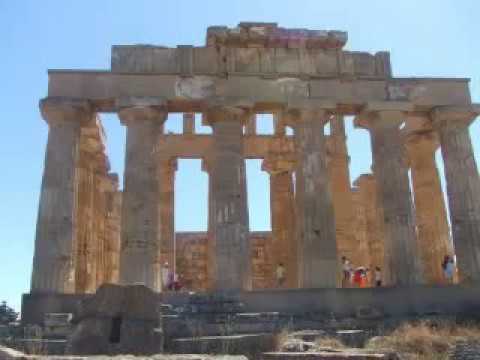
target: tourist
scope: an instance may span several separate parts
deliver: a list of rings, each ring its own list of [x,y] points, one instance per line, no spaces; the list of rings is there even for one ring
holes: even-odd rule
[[[382,276],[381,269],[378,265],[377,267],[376,265],[374,273],[375,286],[377,287],[381,287],[382,285]]]
[[[175,273],[173,277],[173,282],[172,289],[175,291],[180,291],[182,289],[183,285],[180,279],[181,279],[181,275]]]
[[[282,287],[285,282],[285,279],[286,271],[284,266],[283,263],[279,263],[277,266],[275,274],[276,275],[276,279],[277,287]]]
[[[165,262],[163,267],[162,268],[162,281],[163,289],[165,290],[170,289],[171,285],[171,281],[170,283],[171,277],[171,270],[169,267],[169,263],[167,262]]]
[[[350,262],[349,259],[344,256],[342,258],[342,269],[343,273],[342,282],[342,287],[349,287],[351,283],[351,279],[352,267]]]
[[[453,258],[448,255],[446,255],[442,264],[443,271],[446,284],[453,284],[453,280],[455,273],[455,266]]]
[[[360,270],[360,288],[364,288],[368,287],[368,275],[369,269],[367,268],[361,267]]]

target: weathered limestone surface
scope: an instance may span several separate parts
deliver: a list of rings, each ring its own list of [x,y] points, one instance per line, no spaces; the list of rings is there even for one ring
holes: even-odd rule
[[[293,173],[295,169],[295,160],[292,154],[285,151],[285,146],[283,152],[271,152],[264,161],[262,165],[262,169],[270,174],[270,199],[272,231],[273,240],[272,247],[272,261],[273,267],[271,273],[274,278],[276,268],[281,262],[285,269],[285,282],[283,287],[290,288],[294,288],[298,287],[298,272],[297,259],[298,245],[295,235],[295,206],[293,177]],[[279,137],[277,142],[284,142],[284,138]],[[280,144],[277,148],[282,148]]]
[[[330,130],[331,134],[327,139],[327,144],[326,148],[327,154],[327,165],[330,182],[330,189],[334,206],[336,231],[337,246],[339,255],[348,257],[354,264],[363,265],[361,256],[362,252],[359,252],[359,245],[355,240],[353,233],[353,219],[352,194],[350,182],[349,167],[349,158],[346,143],[346,136],[343,116],[337,115],[330,118]]]
[[[121,231],[120,227],[122,194],[119,190],[118,175],[114,174],[109,174],[109,181],[107,182],[106,201],[106,220],[105,253],[104,251],[105,258],[104,283],[119,283],[120,258],[120,241]]]
[[[387,285],[411,285],[421,283],[425,264],[427,281],[438,283],[443,276],[439,265],[443,255],[453,253],[448,236],[448,227],[434,155],[436,141],[430,119],[438,133],[445,164],[453,237],[458,263],[464,281],[480,279],[480,182],[467,127],[480,110],[471,103],[467,79],[392,78],[388,52],[374,54],[344,51],[346,32],[284,29],[272,23],[240,23],[237,28],[213,27],[208,29],[206,46],[167,48],[141,45],[113,47],[111,71],[49,71],[49,97],[41,102],[42,112],[50,127],[37,230],[31,292],[92,293],[104,282],[141,283],[160,292],[163,263],[168,262],[192,289],[220,289],[233,290],[275,287],[275,268],[281,261],[286,266],[287,287],[336,287],[340,255],[348,256],[354,265],[381,266]],[[176,158],[201,158],[203,169],[209,173],[208,233],[187,236],[175,245],[174,218],[174,186]],[[247,158],[264,158],[263,167],[271,176],[272,233],[249,235],[245,171]],[[351,190],[348,168],[349,164],[343,115],[358,114],[357,125],[370,129],[374,156],[373,175],[362,175]],[[118,191],[118,180],[109,171],[101,124],[95,115],[100,112],[116,112],[128,128],[124,194]],[[165,134],[163,124],[169,112],[183,112],[183,134]],[[270,112],[274,117],[274,136],[256,134],[256,115]],[[203,113],[203,123],[213,127],[213,135],[195,133],[195,112]],[[423,121],[409,121],[403,130],[398,129],[402,122],[417,116]],[[324,136],[324,125],[330,120],[331,136]],[[411,194],[407,163],[411,166],[413,189]],[[286,136],[286,125],[295,129],[295,136]]]
[[[446,254],[452,256],[453,252],[450,239],[445,205],[438,170],[435,161],[435,152],[438,146],[438,141],[434,133],[426,132],[414,133],[407,135],[406,145],[410,166],[414,197],[418,241],[417,248],[421,257],[426,282],[430,284],[441,283],[445,280],[441,264]]]
[[[439,134],[445,169],[445,174],[447,182],[447,192],[450,210],[450,215],[454,245],[462,281],[480,281],[480,179],[473,152],[468,126],[478,113],[478,109],[447,107],[436,109],[432,114],[433,123]]]
[[[207,119],[213,128],[213,135],[214,141],[210,171],[212,210],[214,217],[212,224],[215,254],[215,289],[251,289],[250,262],[248,236],[249,231],[246,186],[245,162],[242,156],[243,140],[242,127],[246,116],[245,111],[239,108],[217,107],[211,107],[207,113]]]
[[[328,111],[321,109],[307,109],[303,108],[297,112],[297,126],[295,135],[297,156],[296,182],[297,230],[299,235],[300,249],[300,263],[299,270],[300,285],[305,288],[314,287],[335,287],[337,280],[337,250],[335,230],[335,222],[333,204],[330,192],[326,160],[324,126],[328,119]]]
[[[67,343],[67,353],[77,355],[116,354],[154,354],[163,352],[163,334],[160,328],[160,317],[158,313],[158,298],[152,290],[144,286],[139,285],[131,286],[125,286],[106,284],[100,287],[95,295],[82,301],[78,312],[73,320],[75,328]]]
[[[120,119],[127,127],[126,163],[124,178],[124,190],[122,206],[122,220],[120,281],[124,284],[142,283],[151,288],[155,286],[155,264],[158,260],[160,237],[160,218],[158,202],[158,197],[160,193],[159,173],[157,157],[155,149],[161,127],[166,118],[166,111],[160,106],[133,106],[123,108],[119,113]]]
[[[65,101],[53,99],[45,99],[40,102],[43,118],[49,123],[49,134],[45,162],[45,168],[43,177],[37,226],[31,288],[32,292],[73,292],[75,288],[74,267],[75,259],[73,255],[75,240],[75,195],[77,176],[76,166],[79,154],[79,144],[81,127],[94,119],[88,103],[81,101]]]
[[[384,243],[384,265],[387,270],[384,275],[385,282],[390,285],[411,285],[421,283],[423,279],[421,265],[417,255],[415,227],[412,213],[413,209],[408,176],[408,169],[406,165],[403,141],[400,134],[399,127],[405,120],[404,112],[396,110],[381,110],[364,114],[364,119],[357,119],[357,126],[362,120],[367,122],[366,127],[370,130],[373,156],[373,163],[374,173],[377,180],[378,197],[383,210],[385,238]]]
[[[374,175],[370,174],[364,174],[357,178],[354,183],[355,187],[353,194],[356,214],[355,219],[355,232],[359,247],[360,259],[356,256],[358,263],[354,263],[354,265],[360,264],[373,269],[378,265],[382,270],[384,275],[389,271],[384,266],[384,230],[382,205],[378,200],[377,184]]]
[[[163,285],[163,290],[165,290],[165,284],[162,283],[161,271],[167,261],[172,271],[174,264],[175,240],[174,217],[174,195],[175,175],[177,168],[177,163],[176,159],[168,158],[161,158],[159,166],[160,170],[158,176],[161,186],[158,206],[161,219],[159,253],[155,262],[155,284],[154,289],[160,291]]]

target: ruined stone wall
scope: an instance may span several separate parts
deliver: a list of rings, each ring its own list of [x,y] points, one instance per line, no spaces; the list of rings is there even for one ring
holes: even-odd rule
[[[208,268],[207,253],[208,249],[207,245],[208,239],[207,232],[176,232],[176,270],[185,289],[197,291],[207,289],[208,285]],[[270,288],[274,286],[274,267],[272,261],[272,236],[270,232],[254,232],[250,234],[251,250],[252,276],[253,288]]]

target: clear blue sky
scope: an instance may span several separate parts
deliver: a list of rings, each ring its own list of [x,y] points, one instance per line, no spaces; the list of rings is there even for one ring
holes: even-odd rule
[[[0,138],[0,300],[5,299],[19,310],[21,296],[29,287],[35,227],[47,132],[47,127],[39,115],[38,100],[47,94],[47,68],[94,69],[108,69],[110,64],[110,48],[112,44],[128,44],[147,43],[171,46],[179,44],[204,45],[206,27],[210,25],[234,26],[241,21],[257,21],[278,22],[282,27],[347,30],[349,34],[348,49],[374,52],[382,50],[390,50],[394,76],[471,77],[472,100],[480,102],[480,51],[478,17],[480,6],[479,0],[326,1],[314,0],[292,1],[271,0],[161,1],[124,1],[118,0],[48,1],[0,0],[0,117],[2,126]],[[200,230],[206,227],[206,174],[200,173],[199,163],[184,161],[179,166],[177,189],[177,230]],[[248,162],[251,216],[250,221],[252,231],[269,228],[267,176],[259,174],[259,161]],[[348,131],[352,178],[370,168],[369,139],[366,133],[352,128],[349,122]],[[125,132],[114,116],[107,116],[105,122],[113,171],[122,172]],[[480,157],[480,119],[471,128],[478,163]]]

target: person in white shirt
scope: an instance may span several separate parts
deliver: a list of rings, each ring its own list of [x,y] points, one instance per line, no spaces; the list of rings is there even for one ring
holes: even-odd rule
[[[374,273],[375,285],[377,287],[381,287],[382,285],[382,277],[381,268],[377,266],[376,265]]]
[[[162,284],[163,290],[170,290],[172,284],[171,283],[171,270],[169,267],[169,263],[167,262],[165,262],[161,270],[162,280]]]
[[[453,258],[447,255],[448,256],[445,256],[444,262],[442,265],[443,270],[445,279],[447,284],[453,284],[453,280],[455,272],[455,266]]]
[[[279,263],[277,266],[276,271],[276,277],[277,287],[282,287],[285,282],[285,279],[286,271],[284,266],[283,263]]]
[[[342,282],[342,287],[349,287],[351,282],[351,279],[352,267],[350,262],[349,259],[344,256],[342,258],[342,269],[343,273]]]

